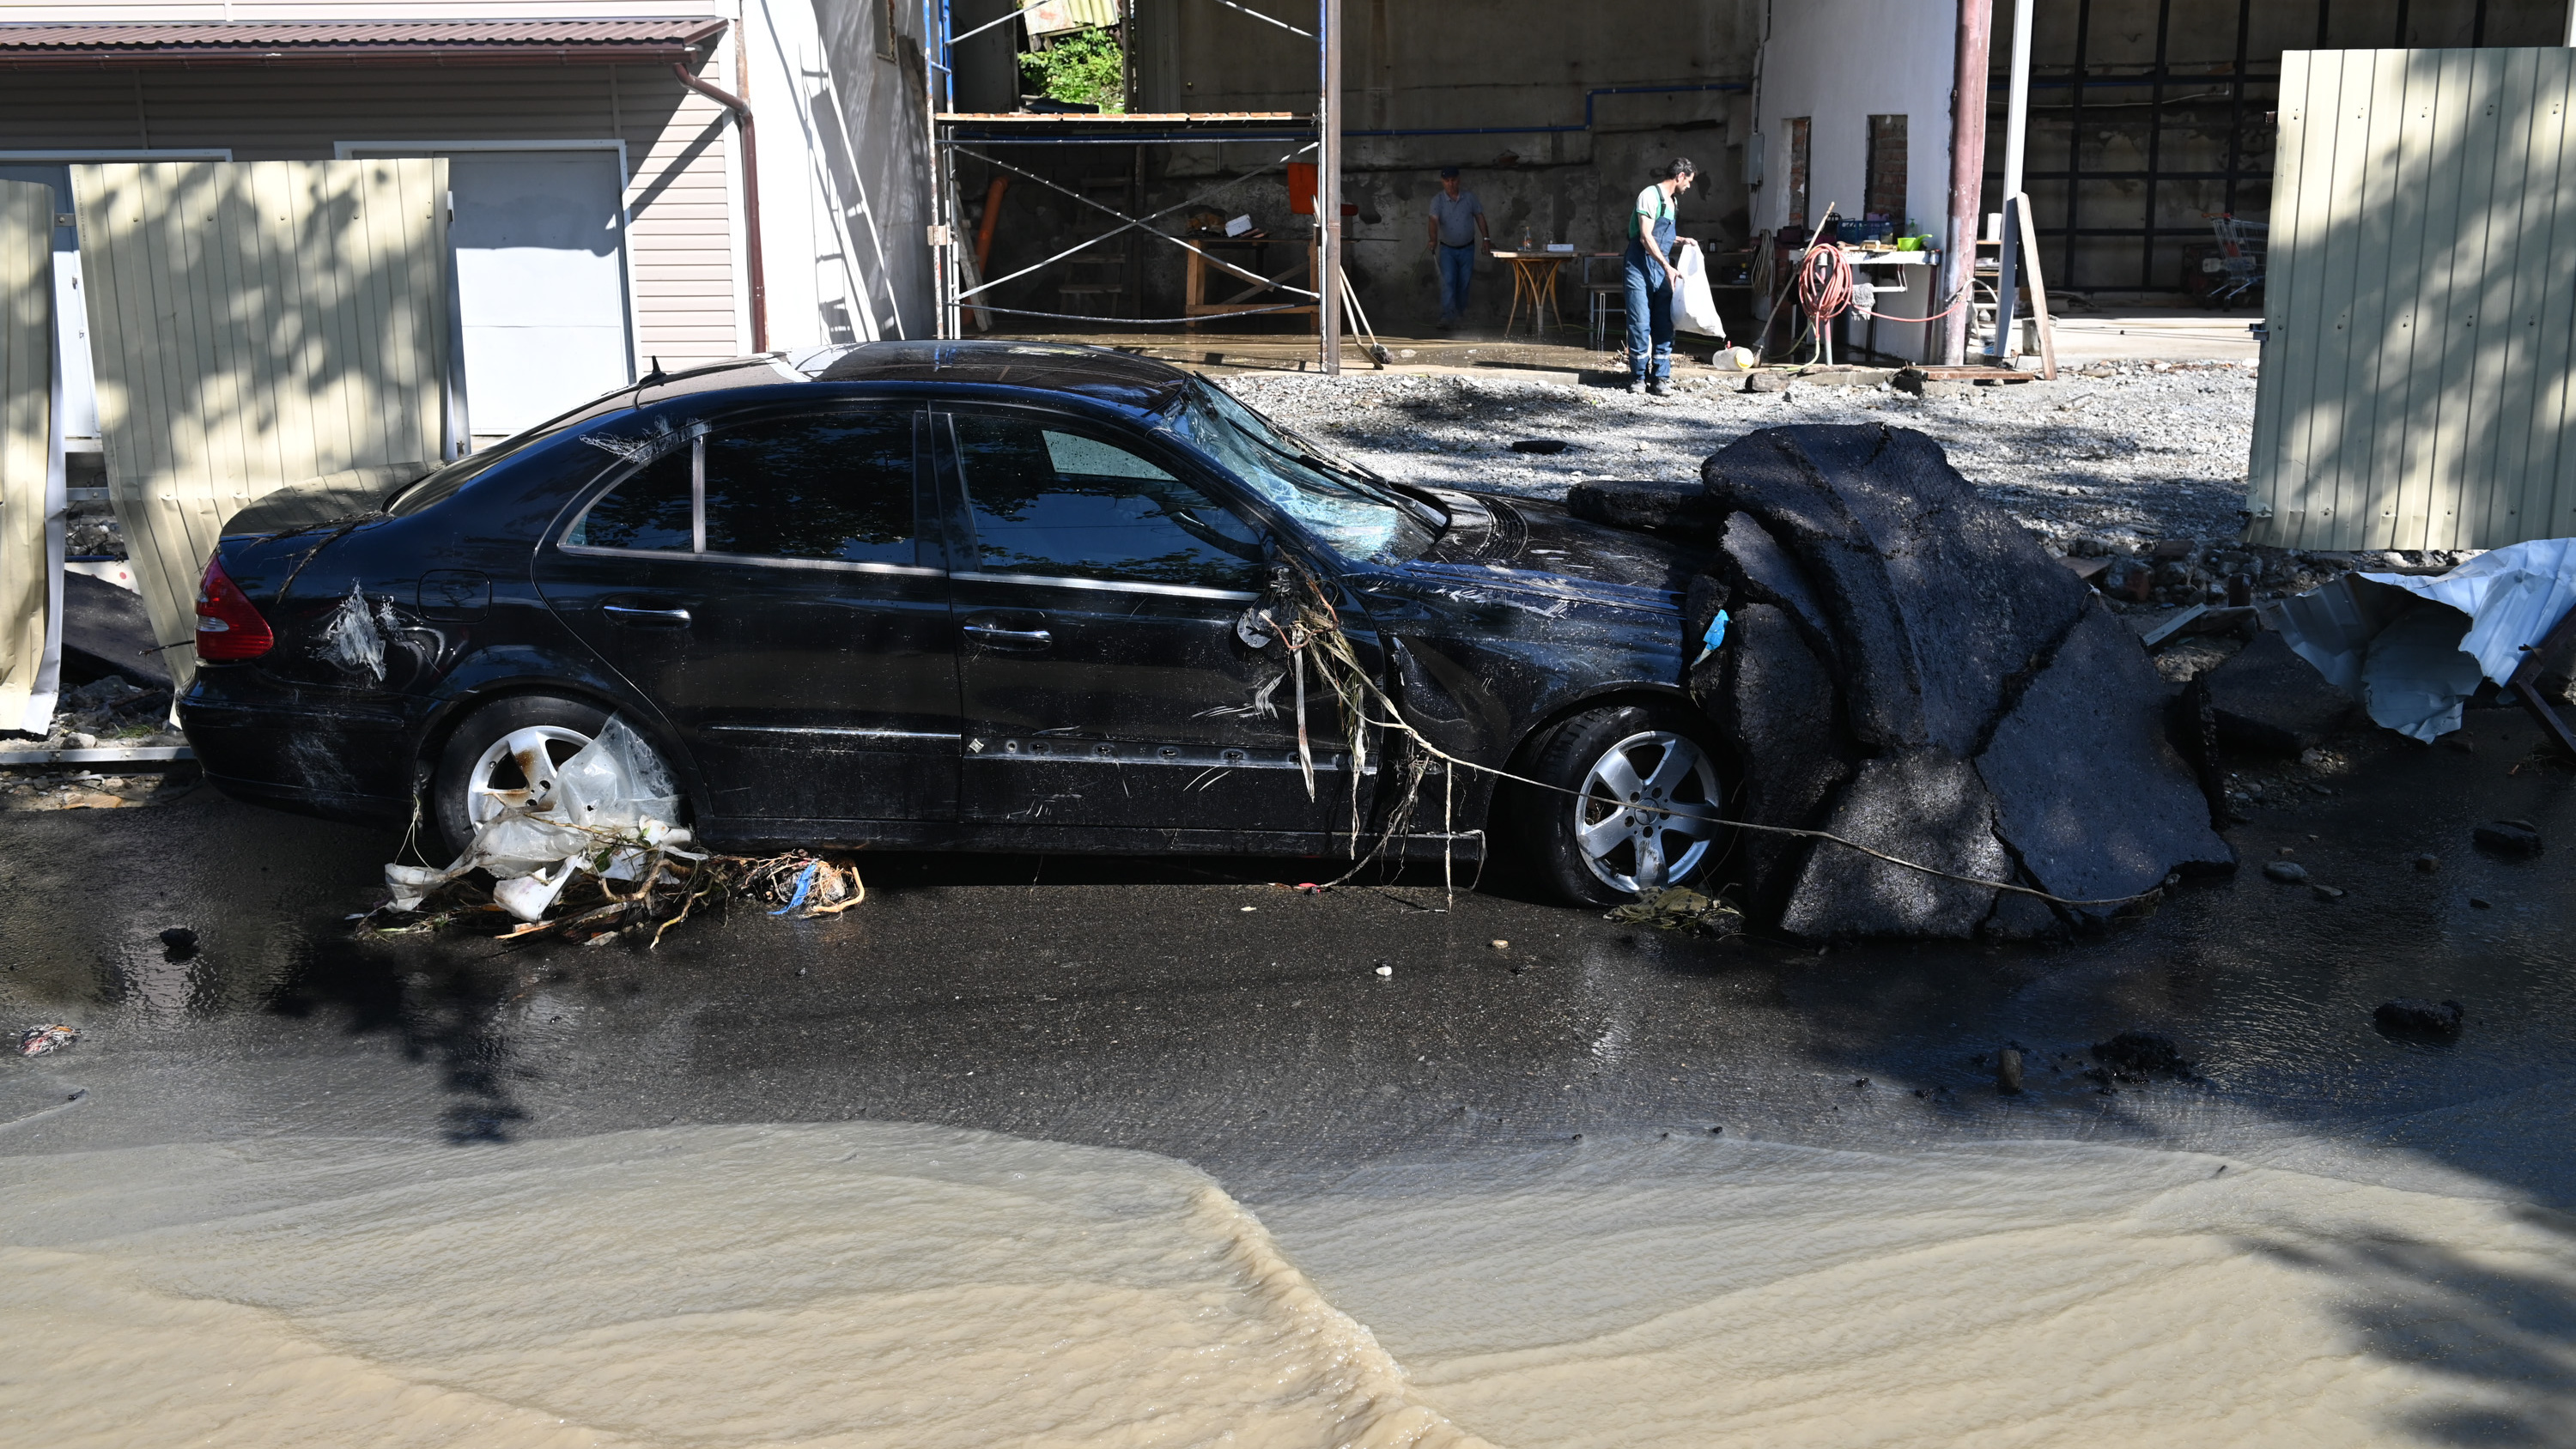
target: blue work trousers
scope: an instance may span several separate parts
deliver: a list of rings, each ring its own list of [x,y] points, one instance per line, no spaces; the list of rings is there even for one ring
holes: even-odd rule
[[[1441,318],[1444,322],[1461,319],[1467,306],[1476,250],[1475,245],[1453,246],[1444,243],[1438,248]]]
[[[1646,243],[1632,240],[1624,256],[1625,314],[1628,359],[1633,380],[1668,380],[1671,369],[1674,332],[1672,284],[1667,273],[1646,250]],[[1667,221],[1655,226],[1656,246],[1669,247],[1673,230]]]

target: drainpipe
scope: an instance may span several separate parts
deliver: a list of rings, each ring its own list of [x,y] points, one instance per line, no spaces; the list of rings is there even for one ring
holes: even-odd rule
[[[1972,306],[1975,246],[1979,228],[1991,31],[1990,0],[1960,0],[1950,143],[1951,172],[1944,272],[1944,294],[1955,305],[1945,318],[1944,363],[1955,366],[1964,363]]]
[[[743,192],[746,215],[746,248],[750,297],[750,317],[753,354],[769,352],[757,171],[754,117],[748,104],[690,72],[684,63],[673,62],[673,72],[684,85],[725,107],[736,117],[743,160]]]

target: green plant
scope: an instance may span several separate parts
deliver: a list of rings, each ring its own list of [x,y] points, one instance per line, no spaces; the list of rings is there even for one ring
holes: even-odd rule
[[[1125,109],[1123,53],[1114,33],[1101,27],[1059,35],[1047,49],[1026,53],[1020,57],[1024,83],[1038,93],[1068,104],[1096,104],[1103,113],[1122,113]]]

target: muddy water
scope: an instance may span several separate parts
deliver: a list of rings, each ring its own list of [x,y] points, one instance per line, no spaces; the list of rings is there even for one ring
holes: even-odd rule
[[[1277,1237],[1336,1305],[1371,1323],[1427,1401],[1468,1431],[1519,1446],[2090,1446],[2135,1442],[2214,1446],[2576,1443],[2576,1220],[2489,1197],[2484,1183],[2428,1165],[2298,1143],[2256,1158],[2055,1143],[1880,1154],[1666,1140],[1435,1169],[1377,1168],[1263,1212]]]
[[[2319,1148],[2229,1156],[2049,1142],[1870,1154],[1704,1139],[1573,1145],[1554,1153],[1373,1168],[1267,1197],[1258,1223],[1197,1170],[1154,1156],[919,1126],[661,1129],[470,1150],[343,1141],[145,1148],[0,1160],[0,1270],[11,1289],[0,1415],[34,1441],[62,1445],[1421,1445],[2068,1446],[2157,1441],[2210,1446],[2576,1443],[2576,1229],[2418,1159]]]
[[[31,1442],[65,1445],[453,1446],[720,1445],[1457,1445],[1473,1444],[1406,1397],[1399,1371],[1365,1331],[1316,1297],[1261,1229],[1203,1175],[1167,1159],[925,1127],[670,1128],[483,1151],[351,1143],[133,1149],[0,1161],[0,1280],[10,1285],[0,1415]]]

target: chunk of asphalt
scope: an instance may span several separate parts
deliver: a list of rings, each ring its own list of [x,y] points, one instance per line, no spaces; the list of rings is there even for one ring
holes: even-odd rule
[[[1716,566],[1742,597],[1783,608],[1807,634],[1809,645],[1826,658],[1833,658],[1832,629],[1829,618],[1804,570],[1781,548],[1777,540],[1750,514],[1736,514],[1725,520]]]
[[[1997,891],[1974,881],[2011,882],[2015,866],[1995,833],[1995,802],[1970,764],[1930,750],[1864,760],[1827,817],[1827,831],[1884,853],[1970,879],[1950,880],[1892,864],[1849,849],[1824,843],[1810,853],[1790,892],[1781,920],[1783,930],[1802,937],[1901,936],[1965,939],[1977,936],[1995,909]]]
[[[1909,430],[1853,425],[1784,427],[1752,433],[1714,455],[1703,465],[1703,483],[1728,509],[1753,515],[1805,570],[1832,620],[1851,689],[1853,729],[1863,745],[1884,750],[1933,744],[1962,759],[1974,753],[2002,711],[2009,687],[2041,661],[2074,624],[2089,590],[2043,551],[2034,534],[1974,493],[1932,439]]]
[[[2220,741],[2260,753],[2294,756],[2317,746],[2350,722],[2357,702],[2290,649],[2279,634],[2266,631],[2200,679],[2206,684]]]
[[[2011,1048],[2004,1048],[1998,1052],[1996,1073],[1998,1092],[2004,1095],[2020,1095],[2024,1090],[2023,1060],[2020,1052]]]
[[[2233,868],[2234,852],[2211,827],[2209,806],[2197,779],[2166,736],[2164,686],[2130,631],[2100,602],[2087,598],[2079,621],[1995,732],[1975,766],[1994,796],[1999,831],[2040,889],[2074,900],[2124,900],[2157,888],[2173,870],[2207,875]],[[2095,919],[2108,918],[2114,906],[2068,908]],[[2070,782],[2080,782],[2081,808],[2070,808]]]
[[[1737,817],[1755,824],[1802,829],[1818,828],[1831,798],[1851,777],[1854,763],[1837,744],[1833,678],[1783,611],[1768,604],[1746,602],[1733,610],[1726,645],[1691,674],[1692,695],[1746,760],[1760,763],[1744,775]],[[1765,918],[1776,918],[1811,848],[1807,839],[1746,831],[1738,842],[1751,910]]]
[[[2464,1007],[2456,1000],[2397,999],[2380,1004],[2373,1013],[2373,1025],[2384,1035],[2397,1038],[2445,1040],[2457,1036],[2464,1021]]]
[[[2544,852],[2545,842],[2533,823],[2525,820],[2498,820],[2480,824],[2473,828],[2473,841],[2477,846],[2497,854],[2513,857],[2534,857]]]
[[[2276,860],[2264,864],[2263,874],[2272,881],[2288,884],[2304,882],[2308,874],[2304,866],[2294,861]]]
[[[1710,542],[1723,521],[1723,512],[1712,504],[1703,491],[1681,483],[1600,480],[1574,484],[1566,493],[1565,506],[1576,518],[1611,527],[1667,534],[1689,541]]]
[[[2116,1071],[2139,1073],[2155,1072],[2180,1077],[2192,1075],[2193,1064],[2182,1057],[2176,1043],[2169,1037],[2150,1032],[2127,1031],[2089,1047],[2089,1054],[2098,1062]]]

